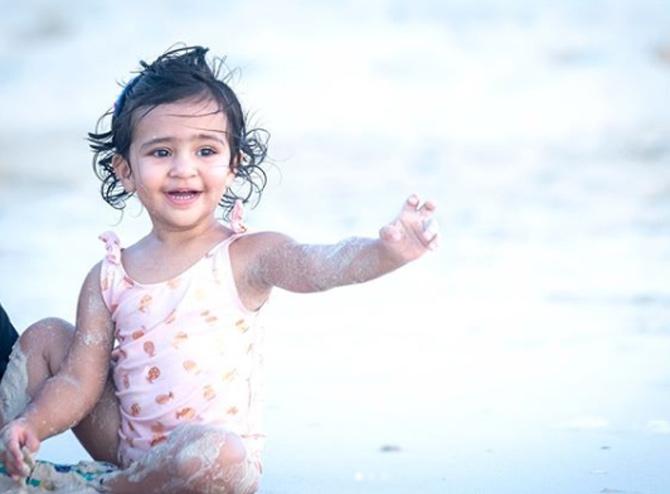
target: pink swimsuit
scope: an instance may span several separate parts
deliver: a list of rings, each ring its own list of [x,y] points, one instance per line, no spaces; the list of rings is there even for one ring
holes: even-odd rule
[[[244,308],[237,293],[229,257],[229,246],[238,235],[234,235],[215,246],[204,257],[178,276],[163,283],[143,284],[132,280],[125,271],[121,262],[121,249],[118,237],[111,231],[100,236],[106,245],[107,255],[102,263],[101,276],[102,295],[115,323],[117,345],[113,353],[113,376],[121,412],[119,459],[124,466],[140,458],[152,447],[166,440],[168,434],[181,424],[192,423],[220,426],[240,436],[250,455],[260,456],[264,439],[261,423],[261,358],[262,330],[255,323],[257,313]]]

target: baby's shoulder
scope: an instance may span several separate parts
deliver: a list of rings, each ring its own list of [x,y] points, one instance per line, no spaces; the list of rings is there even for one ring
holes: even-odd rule
[[[81,294],[100,294],[102,289],[101,284],[103,261],[99,261],[91,267],[83,281],[81,290]]]
[[[239,237],[236,241],[248,247],[261,249],[275,246],[294,241],[291,237],[283,233],[272,231],[259,231],[245,234]]]
[[[285,245],[294,241],[288,236],[281,233],[270,231],[261,231],[243,235],[236,239],[230,246],[230,259],[235,279],[241,295],[250,294],[251,303],[244,303],[248,307],[259,307],[267,298],[271,287],[263,282],[263,273],[267,270],[268,260]]]
[[[242,235],[233,242],[230,247],[231,257],[252,261],[263,255],[263,254],[276,249],[283,245],[295,242],[292,238],[285,234],[273,231],[259,231]]]

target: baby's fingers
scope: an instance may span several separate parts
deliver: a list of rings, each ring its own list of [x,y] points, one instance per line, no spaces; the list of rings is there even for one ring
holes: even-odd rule
[[[411,194],[406,200],[403,206],[403,212],[412,212],[416,211],[418,206],[419,206],[420,201],[419,197],[415,194]]]
[[[5,455],[5,459],[7,464],[12,473],[18,473],[20,470],[23,463],[23,455],[21,448],[20,440],[18,434],[10,429],[4,432],[2,439],[4,443]]]
[[[10,474],[14,477],[21,476],[26,476],[27,474],[25,471],[26,469],[21,452],[18,458],[12,449],[9,459],[8,457],[8,470]]]
[[[14,434],[8,435],[3,438],[5,450],[5,455],[8,462],[15,464],[17,464],[22,461],[23,457],[21,452],[18,438]]]
[[[424,239],[428,242],[432,241],[438,234],[439,230],[438,223],[436,219],[432,217],[426,219],[422,221],[423,235]]]
[[[436,207],[435,203],[430,200],[428,200],[417,210],[425,217],[430,217],[433,213],[435,211]]]
[[[22,453],[25,455],[27,451],[28,454],[37,452],[40,446],[40,442],[38,438],[31,432],[27,432],[25,435],[24,445],[25,444],[24,448],[22,449]]]
[[[381,238],[386,241],[398,241],[402,239],[402,228],[400,224],[396,221],[381,228],[379,233]]]
[[[422,203],[420,198],[416,194],[412,194],[405,202],[400,215],[410,221],[414,221],[417,217],[418,212],[418,218],[428,219],[433,216],[436,209],[436,205],[433,201],[429,200]]]

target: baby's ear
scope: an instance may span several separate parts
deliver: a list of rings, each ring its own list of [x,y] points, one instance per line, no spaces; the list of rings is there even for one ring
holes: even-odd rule
[[[231,160],[230,164],[230,168],[232,172],[236,175],[242,163],[243,159],[243,155],[241,151],[239,151]]]
[[[112,166],[116,177],[120,180],[124,187],[127,192],[131,193],[135,191],[135,187],[133,182],[131,179],[132,171],[129,163],[123,156],[119,154],[115,154],[112,158]]]
[[[231,182],[237,177],[242,161],[243,157],[242,153],[239,152],[231,158],[229,165],[229,178]]]

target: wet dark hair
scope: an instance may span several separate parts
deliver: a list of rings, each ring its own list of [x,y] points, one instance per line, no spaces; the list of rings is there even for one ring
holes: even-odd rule
[[[269,132],[259,128],[247,129],[247,116],[243,113],[239,100],[227,83],[231,76],[231,71],[226,68],[224,76],[225,60],[217,57],[210,62],[205,58],[209,49],[199,46],[177,48],[166,52],[150,64],[140,60],[141,69],[131,81],[126,84],[113,107],[98,120],[95,131],[88,134],[88,140],[93,153],[93,168],[96,175],[101,181],[101,194],[104,200],[116,209],[123,209],[132,193],[125,191],[112,166],[112,161],[115,154],[121,155],[132,166],[129,160],[129,150],[137,120],[157,106],[191,98],[212,99],[228,119],[228,142],[231,149],[231,166],[235,165],[236,179],[234,192],[230,187],[218,203],[224,210],[224,218],[227,218],[236,200],[240,199],[245,203],[256,197],[254,205],[258,203],[267,182],[267,176],[260,164],[266,159]],[[111,116],[111,124],[108,131],[100,131],[104,120]]]

